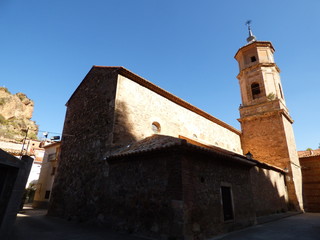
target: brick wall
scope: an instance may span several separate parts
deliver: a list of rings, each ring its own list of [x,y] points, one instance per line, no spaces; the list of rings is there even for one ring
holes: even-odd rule
[[[300,161],[302,169],[303,188],[304,206],[306,211],[311,212],[320,212],[320,156],[309,156],[311,157],[300,158]]]

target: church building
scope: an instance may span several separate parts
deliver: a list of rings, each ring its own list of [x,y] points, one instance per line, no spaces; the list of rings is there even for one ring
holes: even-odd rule
[[[293,121],[286,106],[278,69],[273,58],[274,49],[271,42],[256,40],[249,27],[248,43],[239,49],[235,56],[239,64],[239,79],[242,101],[240,112],[241,131],[216,118],[196,107],[164,90],[147,80],[122,67],[93,66],[68,101],[60,152],[59,164],[52,192],[48,214],[72,220],[95,222],[103,226],[158,239],[204,239],[223,233],[256,224],[260,217],[282,212],[303,210],[301,173],[292,126]]]

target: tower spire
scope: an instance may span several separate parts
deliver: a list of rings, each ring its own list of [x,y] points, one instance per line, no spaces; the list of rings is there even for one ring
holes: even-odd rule
[[[253,34],[251,28],[251,22],[253,21],[249,20],[246,22],[247,27],[248,25],[249,37],[247,38],[247,42],[250,43],[256,41],[256,38]]]

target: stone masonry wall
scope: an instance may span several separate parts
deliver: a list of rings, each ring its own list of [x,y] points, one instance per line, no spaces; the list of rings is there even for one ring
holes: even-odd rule
[[[117,115],[121,115],[119,119],[125,118],[128,127],[124,130],[122,125],[116,122],[114,130],[115,131],[114,142],[115,146],[120,145],[124,145],[130,143],[132,137],[139,141],[153,134],[152,123],[156,122],[160,124],[160,134],[176,137],[180,135],[202,142],[208,145],[213,145],[235,152],[242,154],[240,139],[239,135],[191,111],[183,107],[123,76],[119,75],[118,80],[116,102]],[[130,130],[129,137],[126,130]]]
[[[64,126],[61,148],[60,160],[54,185],[49,210],[49,215],[57,215],[72,219],[75,218],[80,221],[95,216],[95,210],[99,205],[95,204],[99,199],[99,194],[104,187],[106,178],[108,174],[108,170],[104,160],[111,146],[114,115],[114,102],[116,87],[116,72],[104,69],[94,68],[88,74],[67,103],[67,111]]]
[[[256,214],[257,217],[276,213],[285,212],[288,210],[287,201],[288,203],[288,196],[285,181],[285,176],[280,172],[268,169],[264,169],[259,167],[255,167],[250,170],[253,195]]]
[[[141,234],[148,237],[166,239],[183,239],[182,185],[181,184],[181,161],[179,156],[174,153],[165,152],[161,153],[158,152],[151,155],[127,157],[123,159],[117,159],[109,161],[110,169],[110,174],[108,180],[108,187],[103,193],[103,199],[99,204],[99,212],[96,219],[102,224],[132,233]]]
[[[232,162],[228,161],[222,157],[217,156],[215,157],[203,155],[187,154],[184,158],[182,168],[185,216],[185,233],[186,239],[206,239],[215,235],[238,229],[254,224],[255,220],[255,214],[254,205],[251,187],[251,183],[249,171],[251,166],[242,165],[236,162]],[[221,193],[220,186],[227,186],[231,187],[234,211],[234,220],[228,221],[224,221],[223,215]]]

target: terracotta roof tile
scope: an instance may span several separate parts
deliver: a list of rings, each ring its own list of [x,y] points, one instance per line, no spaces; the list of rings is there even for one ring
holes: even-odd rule
[[[286,173],[281,169],[272,165],[266,164],[254,159],[248,159],[243,155],[236,153],[214,146],[207,146],[203,144],[197,145],[193,144],[189,142],[185,139],[177,138],[169,136],[155,134],[142,140],[129,145],[123,148],[119,149],[111,154],[107,159],[115,159],[120,158],[147,153],[150,153],[154,151],[169,149],[172,147],[185,146],[187,150],[193,151],[191,150],[199,151],[204,153],[213,154],[217,154],[228,159],[232,159],[237,162],[249,165],[256,165],[263,168],[270,169],[284,173]]]
[[[312,157],[316,156],[320,156],[320,149],[317,149],[315,150],[299,151],[298,150],[298,154],[299,158]]]
[[[182,144],[182,142],[186,142],[185,140],[168,136],[155,134],[142,140],[128,145],[113,152],[111,156],[112,157],[116,157],[134,154],[156,150],[157,150],[165,148],[176,145]]]

